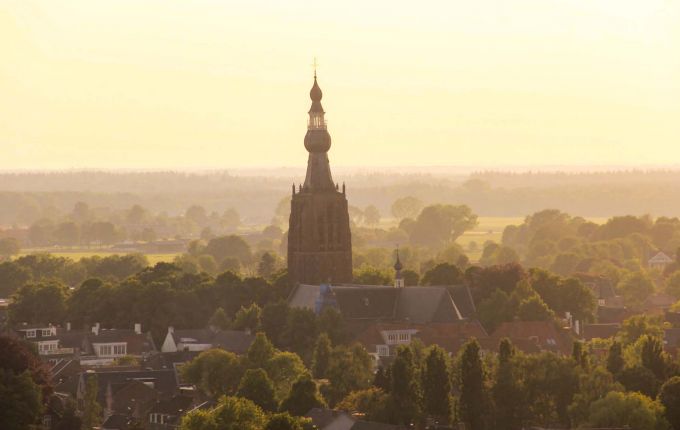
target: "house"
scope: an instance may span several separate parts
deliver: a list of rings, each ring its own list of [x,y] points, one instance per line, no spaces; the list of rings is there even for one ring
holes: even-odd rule
[[[643,305],[643,309],[646,314],[663,314],[678,300],[668,294],[664,293],[655,293],[655,294],[648,296]]]
[[[254,339],[254,337],[250,332],[230,330],[216,330],[212,328],[181,330],[176,330],[172,327],[168,327],[168,331],[161,347],[161,352],[168,353],[182,351],[202,351],[213,348],[220,348],[240,355],[245,353]]]
[[[675,261],[662,251],[659,251],[656,255],[649,259],[647,263],[649,268],[654,269],[658,269],[662,270],[666,268],[670,264],[671,264]]]
[[[80,374],[75,397],[81,407],[86,393],[89,378],[96,378],[97,384],[97,402],[103,407],[105,419],[116,414],[120,414],[138,419],[146,418],[146,413],[157,400],[168,399],[180,393],[177,375],[174,369],[154,370],[118,370],[114,368],[98,368],[94,370],[89,370]]]
[[[194,401],[192,397],[184,395],[176,395],[169,399],[160,400],[156,401],[146,413],[145,420],[145,427],[149,430],[169,430],[178,428],[182,416],[192,409]]]
[[[582,328],[581,337],[584,340],[589,341],[596,338],[605,339],[611,338],[615,336],[621,328],[621,324],[617,323],[605,323],[603,324],[583,324]]]
[[[591,290],[597,299],[598,306],[617,307],[624,307],[623,297],[617,294],[611,281],[611,280],[601,275],[595,275],[587,273],[578,273],[573,276],[578,279]]]
[[[373,324],[357,336],[355,340],[363,345],[369,353],[378,359],[384,359],[395,356],[398,345],[407,345],[417,338],[427,346],[435,344],[439,345],[452,355],[456,354],[463,344],[473,337],[478,339],[489,337],[484,329],[477,320],[446,323],[413,324],[404,322],[377,323]]]
[[[406,427],[397,425],[367,421],[361,420],[344,411],[318,408],[313,408],[304,417],[311,419],[314,428],[320,430],[406,430]]]
[[[13,330],[14,334],[20,338],[35,344],[39,354],[46,361],[54,363],[61,359],[78,359],[83,365],[105,365],[113,363],[115,359],[125,356],[132,356],[139,359],[155,352],[156,348],[150,335],[142,333],[141,324],[135,324],[134,330],[116,329],[101,329],[100,324],[96,324],[89,330],[71,330],[71,326],[68,322],[65,328],[48,325],[33,325],[23,324]]]
[[[532,342],[542,351],[550,351],[565,355],[571,354],[573,342],[568,331],[560,329],[552,322],[548,321],[513,321],[511,322],[503,322],[493,333],[491,337],[498,340],[504,338],[528,340]]]
[[[621,323],[632,316],[634,314],[627,308],[622,306],[620,307],[598,306],[596,314],[597,316],[597,321],[600,323]]]

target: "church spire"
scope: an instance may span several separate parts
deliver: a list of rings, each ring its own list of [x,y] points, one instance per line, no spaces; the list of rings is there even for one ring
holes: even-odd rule
[[[316,69],[315,69],[313,86],[310,91],[310,96],[312,103],[308,113],[309,117],[307,131],[304,140],[305,147],[309,153],[307,172],[303,188],[305,190],[335,190],[335,186],[331,175],[327,153],[331,146],[331,137],[327,130],[327,124],[324,117],[325,113],[321,104],[323,94],[317,80]]]

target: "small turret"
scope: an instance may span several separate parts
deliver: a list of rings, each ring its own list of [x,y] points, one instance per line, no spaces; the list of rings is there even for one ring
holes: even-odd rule
[[[399,250],[397,247],[396,254],[396,261],[394,265],[395,275],[395,288],[403,288],[404,286],[404,281],[403,276],[401,272],[403,268],[402,264],[399,257]]]

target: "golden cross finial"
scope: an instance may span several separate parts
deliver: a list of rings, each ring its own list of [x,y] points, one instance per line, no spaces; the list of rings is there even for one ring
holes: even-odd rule
[[[317,76],[317,70],[318,64],[317,59],[315,56],[314,59],[313,63],[314,75],[315,79]]]

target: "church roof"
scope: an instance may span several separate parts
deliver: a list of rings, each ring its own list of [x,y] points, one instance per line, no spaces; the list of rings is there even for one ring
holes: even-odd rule
[[[415,323],[444,322],[451,322],[465,319],[445,287],[411,287],[397,288],[390,286],[339,285],[331,287],[336,299],[338,309],[346,319],[357,320],[406,320]],[[301,284],[296,287],[291,294],[288,301],[290,306],[315,310],[315,306],[320,294],[320,286]]]

